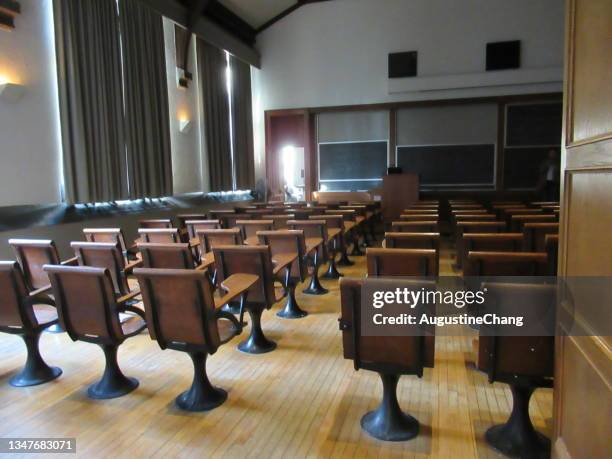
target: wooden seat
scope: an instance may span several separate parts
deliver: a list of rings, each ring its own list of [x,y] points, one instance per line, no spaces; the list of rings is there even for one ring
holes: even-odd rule
[[[355,370],[363,369],[377,372],[382,380],[383,390],[382,402],[377,409],[364,415],[361,419],[361,426],[369,435],[382,440],[392,441],[409,440],[419,434],[419,423],[415,418],[401,411],[397,398],[397,385],[401,374],[422,377],[424,368],[432,368],[434,364],[435,339],[433,332],[427,336],[422,336],[422,333],[415,332],[412,337],[405,334],[401,336],[364,336],[361,332],[360,320],[362,281],[353,279],[342,279],[340,283],[341,303],[341,316],[339,320],[342,337],[344,358],[353,361]]]
[[[223,288],[223,295],[215,301],[212,288],[204,273],[196,271],[167,269],[136,269],[135,273],[142,288],[148,327],[151,338],[157,342],[161,349],[170,349],[188,353],[193,363],[194,371],[192,386],[176,398],[176,405],[181,409],[188,411],[201,411],[210,410],[221,405],[227,398],[227,392],[212,385],[208,378],[206,364],[208,355],[215,354],[219,347],[242,332],[242,317],[238,321],[233,315],[222,310],[221,306],[243,296],[257,281],[257,277],[253,275],[237,275],[227,278]]]
[[[518,252],[523,249],[524,242],[522,233],[467,233],[462,235],[462,243],[461,252],[458,251],[457,256],[458,260],[461,259],[461,262],[458,261],[458,266],[465,266],[467,255],[470,251]]]
[[[480,329],[478,348],[478,368],[487,373],[489,382],[502,382],[510,385],[513,401],[512,412],[506,424],[493,426],[486,431],[485,436],[487,443],[505,455],[512,457],[550,457],[550,441],[535,430],[529,416],[529,401],[534,390],[539,387],[553,387],[554,361],[554,336],[496,336],[495,331],[484,325]],[[487,289],[487,295],[495,299],[497,313],[503,316],[512,314],[518,304],[526,304],[542,307],[542,311],[530,310],[530,317],[539,323],[555,309],[555,286],[518,284],[483,283],[482,287]],[[545,324],[546,328],[554,329],[554,318],[550,318],[550,324]]]
[[[139,242],[152,243],[177,243],[181,242],[181,239],[179,231],[177,228],[139,228],[138,231],[140,238]]]
[[[135,245],[128,246],[122,230],[119,228],[84,228],[83,231],[87,242],[108,243],[118,243],[127,261],[135,258],[136,249]]]
[[[50,279],[56,302],[60,322],[73,341],[82,341],[100,345],[104,353],[106,362],[103,377],[97,382],[88,388],[88,397],[95,399],[115,398],[133,391],[138,385],[138,380],[124,376],[117,363],[117,353],[119,345],[127,339],[140,333],[145,327],[144,312],[140,309],[125,305],[124,301],[115,298],[112,277],[107,269],[94,267],[46,265],[45,269]],[[119,312],[131,312],[130,319],[121,322]]]
[[[238,345],[238,349],[246,353],[259,354],[272,351],[276,348],[276,344],[266,338],[261,327],[261,317],[264,310],[269,309],[277,302],[281,300],[284,295],[276,296],[274,282],[276,277],[275,272],[281,272],[294,261],[289,258],[284,259],[283,263],[274,265],[272,259],[270,248],[266,246],[214,246],[213,251],[217,268],[218,281],[221,285],[231,276],[237,274],[255,274],[259,279],[247,291],[246,302],[244,306],[248,311],[251,318],[251,328],[249,337]]]
[[[287,222],[290,229],[295,230],[300,230],[304,232],[306,248],[306,258],[311,263],[312,267],[311,279],[307,288],[303,290],[303,294],[316,295],[328,294],[328,290],[323,287],[320,283],[318,273],[321,264],[321,260],[325,260],[328,257],[327,252],[327,237],[328,237],[326,220],[291,220]]]
[[[396,249],[370,248],[366,251],[367,265],[367,272],[369,276],[438,276],[438,269],[437,252],[433,249]]]
[[[55,243],[51,240],[17,239],[10,239],[9,242],[21,267],[28,292],[44,292],[50,288],[50,284],[48,276],[43,267],[47,264],[54,264],[75,265],[79,263],[76,257],[60,262],[60,258]]]
[[[355,264],[347,258],[346,246],[344,236],[344,220],[342,215],[332,214],[317,214],[309,216],[310,220],[326,221],[327,236],[326,240],[328,257],[328,267],[322,277],[328,279],[338,279],[344,275],[337,270],[337,265],[343,265],[345,266]],[[336,263],[336,255],[341,253],[341,259]]]
[[[139,221],[139,228],[148,229],[158,229],[171,228],[173,227],[171,219],[146,219]]]
[[[119,245],[115,243],[72,242],[71,245],[80,266],[87,266],[105,268],[109,271],[113,284],[114,292],[117,297],[130,296],[124,300],[124,302],[134,298],[140,294],[138,289],[132,291],[129,286],[128,281],[128,276],[131,275],[134,268],[142,264],[141,260],[126,264]]]
[[[200,249],[203,254],[211,252],[214,247],[220,245],[240,245],[243,243],[240,228],[232,228],[230,229],[216,229],[198,230],[197,235],[200,241]]]
[[[198,267],[189,244],[185,243],[139,243],[138,248],[142,256],[142,264],[144,268],[165,269],[194,269]]]
[[[436,223],[439,219],[439,215],[437,214],[401,214],[399,217],[400,221],[436,221]]]
[[[186,220],[185,223],[190,240],[197,239],[197,233],[199,230],[214,229],[220,229],[221,225],[220,221],[216,219],[212,220],[204,219],[199,220]]]
[[[461,255],[465,252],[463,240],[464,234],[473,233],[491,233],[504,231],[506,228],[506,223],[502,221],[490,220],[484,221],[459,221],[455,223],[456,233],[456,249],[457,255],[456,264],[459,269],[463,266],[463,258]]]
[[[26,281],[18,263],[14,261],[0,261],[0,332],[20,335],[25,344],[27,352],[26,362],[23,368],[8,381],[13,387],[25,387],[39,385],[58,378],[62,373],[61,369],[48,366],[40,354],[39,347],[39,339],[42,332],[45,328],[57,324],[58,316],[52,300],[46,295],[38,294],[30,295],[26,286]]]
[[[257,234],[257,232],[262,231],[269,231],[273,229],[274,222],[271,220],[237,220],[235,227],[239,228],[241,232],[241,236],[243,240],[246,245],[257,245],[259,241]]]
[[[304,281],[307,273],[306,260],[307,249],[306,248],[306,241],[303,230],[277,230],[275,231],[261,231],[257,232],[260,244],[269,246],[273,260],[277,257],[281,257],[288,256],[295,257],[295,261],[287,266],[281,278],[287,291],[287,299],[284,308],[276,314],[277,316],[289,319],[295,319],[305,317],[308,313],[300,308],[295,297],[295,290],[298,283]]]
[[[430,219],[431,220],[415,221],[396,221],[392,222],[391,226],[392,232],[438,232],[438,221]]]
[[[469,251],[467,257],[467,262],[464,267],[463,276],[545,276],[550,275],[547,263],[547,254],[536,252],[487,252]]]
[[[553,214],[541,214],[529,215],[515,214],[511,216],[510,230],[515,231],[522,231],[525,224],[530,223],[554,223],[558,221],[558,217]]]
[[[559,224],[555,222],[531,222],[523,224],[523,233],[525,244],[525,251],[531,251],[542,252],[546,251],[545,236],[551,234],[557,234],[559,231]]]

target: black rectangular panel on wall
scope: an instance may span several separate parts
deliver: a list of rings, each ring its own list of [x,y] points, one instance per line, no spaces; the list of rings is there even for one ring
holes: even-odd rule
[[[542,146],[559,145],[561,140],[562,114],[562,103],[520,104],[507,106],[506,125],[506,146]]]
[[[319,184],[319,190],[324,191],[369,191],[373,189],[382,187],[382,178],[377,180],[373,180],[337,181],[326,181]]]
[[[507,189],[532,189],[536,188],[539,178],[540,165],[547,157],[550,148],[546,147],[534,147],[532,148],[515,148],[505,149],[504,154],[504,187]]]
[[[386,141],[371,141],[371,142],[319,143],[319,177],[320,181],[331,180],[378,179],[385,175],[387,166],[387,151],[388,147]]]
[[[437,145],[415,146],[397,146],[397,166],[401,167],[404,173],[409,172],[419,174],[421,186],[475,186],[490,187],[494,186],[495,166],[495,144],[481,144],[479,145]]]

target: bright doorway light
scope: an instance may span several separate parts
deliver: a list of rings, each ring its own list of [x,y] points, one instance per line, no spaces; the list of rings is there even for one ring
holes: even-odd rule
[[[283,170],[283,175],[285,183],[289,187],[295,186],[294,179],[295,175],[296,159],[296,150],[294,146],[289,145],[284,147],[281,151],[282,164]]]

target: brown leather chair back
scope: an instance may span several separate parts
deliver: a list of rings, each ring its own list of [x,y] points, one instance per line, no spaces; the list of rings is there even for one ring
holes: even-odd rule
[[[486,324],[481,330],[479,339],[478,362],[478,368],[488,373],[490,382],[499,381],[515,385],[521,378],[540,379],[552,378],[554,373],[554,336],[496,336],[493,330],[487,332]],[[554,319],[548,312],[555,310],[555,285],[547,285],[498,283],[486,282],[481,285],[487,289],[487,297],[496,303],[496,312],[502,316],[511,316],[516,313],[516,304],[525,304],[547,308],[540,311],[534,310],[529,311],[531,315],[523,320],[540,321],[548,314],[553,323]],[[554,324],[550,323],[549,328],[554,330]]]
[[[273,269],[271,253],[269,246],[245,246],[236,245],[232,246],[215,246],[213,250],[217,272],[217,280],[222,283],[227,278],[233,274],[254,274],[260,277],[258,280],[248,291],[247,301],[250,303],[262,304],[269,308],[274,304],[275,300]]]
[[[438,232],[438,221],[435,219],[427,219],[429,220],[415,221],[396,221],[392,222],[392,232]]]
[[[80,266],[45,265],[45,270],[49,276],[51,283],[61,325],[72,339],[102,344],[114,344],[122,342],[124,338],[118,314],[118,307],[115,300],[113,285],[109,271],[103,268]]]
[[[437,251],[439,250],[439,243],[440,233],[434,232],[426,233],[386,232],[384,238],[385,248],[390,249],[394,248],[415,249],[433,249]]]
[[[305,242],[304,231],[300,230],[278,230],[274,231],[262,231],[256,232],[261,245],[266,245],[270,247],[272,258],[278,254],[293,254],[297,255],[297,261],[292,264],[291,273],[291,277],[300,279],[300,281],[304,281],[306,274],[306,268],[304,258],[306,251],[306,246]]]
[[[139,221],[139,228],[148,229],[158,229],[171,228],[173,227],[171,219],[146,219]]]
[[[142,242],[151,243],[177,243],[181,242],[179,230],[175,228],[140,228],[138,232],[141,238]]]
[[[24,277],[20,267],[18,263],[14,261],[0,261],[0,331],[6,331],[13,332],[24,329],[26,330],[34,328],[38,325],[31,303],[27,303],[28,293]]]
[[[236,227],[240,229],[243,240],[246,240],[247,238],[256,237],[258,231],[268,231],[272,230],[273,226],[273,220],[236,220]]]
[[[152,339],[157,341],[161,349],[170,348],[184,351],[186,346],[211,354],[215,352],[220,344],[220,337],[216,319],[212,287],[204,272],[192,270],[176,269],[159,269],[139,268],[134,270],[142,292],[149,332]]]
[[[547,254],[534,252],[485,252],[469,251],[467,257],[467,261],[464,267],[463,276],[543,276],[550,275],[547,263]]]
[[[47,264],[60,264],[60,259],[55,245],[52,240],[9,239],[9,243],[12,247],[15,253],[17,259],[22,269],[28,290],[31,291],[46,287],[50,284],[47,274],[42,267]]]
[[[87,242],[106,243],[118,243],[123,253],[127,252],[127,247],[123,233],[120,228],[84,228],[83,231]]]
[[[219,220],[209,220],[205,219],[197,220],[186,220],[185,223],[188,233],[190,239],[197,238],[197,232],[202,230],[213,229],[221,229],[221,224]]]
[[[121,296],[126,294],[130,291],[124,271],[125,267],[125,260],[117,243],[72,242],[71,246],[74,251],[80,266],[89,266],[93,267],[106,268],[109,272],[111,276],[115,293]]]
[[[241,245],[243,241],[242,240],[240,229],[236,228],[232,228],[230,229],[222,229],[198,231],[197,234],[200,240],[200,246],[202,253],[206,253],[211,252],[214,247],[218,246],[237,245]]]
[[[437,254],[436,250],[430,249],[390,249],[368,248],[366,252],[368,275],[371,276],[438,276]]]
[[[545,222],[531,223],[532,222],[523,224],[523,233],[525,244],[525,251],[531,251],[542,252],[546,251],[545,239],[548,234],[558,234],[559,230],[559,223],[553,222],[543,223]]]
[[[355,369],[363,368],[368,370],[399,374],[414,374],[422,377],[424,367],[434,367],[435,336],[362,336],[360,322],[362,280],[343,278],[340,281],[341,305],[341,312],[340,325],[342,332],[344,358],[354,361]]]
[[[188,243],[172,243],[168,244],[154,243],[139,243],[138,248],[142,256],[143,265],[145,268],[168,269],[195,269],[195,263],[192,252]]]

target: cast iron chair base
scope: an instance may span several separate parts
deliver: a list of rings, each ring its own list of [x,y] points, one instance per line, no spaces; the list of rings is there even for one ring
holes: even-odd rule
[[[223,310],[230,313],[234,315],[239,315],[240,313],[240,307],[239,303],[233,303],[231,304],[227,304],[222,307],[222,311]]]
[[[38,385],[51,381],[59,377],[63,373],[60,368],[48,366],[40,354],[38,343],[40,336],[40,332],[32,335],[20,335],[26,345],[27,355],[25,366],[20,372],[9,380],[9,384],[14,387],[26,387]]]
[[[353,247],[350,255],[353,256],[364,256],[364,252],[362,251],[360,247],[359,238],[357,237],[356,236],[353,242]]]
[[[300,308],[295,297],[295,284],[291,283],[288,287],[288,292],[287,301],[283,309],[277,313],[277,316],[282,318],[289,319],[297,319],[302,318],[308,315],[308,313]]]
[[[513,395],[513,405],[512,412],[508,420],[505,424],[493,426],[486,431],[485,436],[486,442],[496,450],[510,457],[531,458],[546,458],[550,457],[550,440],[540,433],[535,430],[531,421],[528,410],[530,398],[535,388],[531,387],[523,387],[511,385],[510,387]]]
[[[337,269],[335,258],[335,254],[334,256],[330,258],[326,272],[320,277],[322,277],[326,279],[337,279],[344,276]]]
[[[338,266],[351,266],[355,264],[354,262],[349,259],[346,250],[345,250],[341,252],[341,256],[337,263]]]
[[[327,294],[329,291],[322,286],[319,279],[318,272],[319,271],[318,256],[319,255],[315,254],[313,265],[313,271],[310,283],[308,287],[301,292],[309,295],[320,295]]]
[[[192,385],[188,390],[182,393],[175,399],[175,403],[181,410],[193,412],[208,411],[213,409],[223,404],[226,400],[228,395],[225,390],[215,387],[209,381],[206,369],[207,354],[199,352],[189,353],[192,360],[194,368],[194,373]]]
[[[399,406],[396,392],[399,375],[392,375],[379,373],[383,384],[383,398],[379,407],[363,416],[361,420],[361,427],[370,435],[378,439],[388,441],[403,441],[411,439],[417,436],[419,431],[419,422],[411,416],[402,412]]]
[[[139,384],[138,379],[127,377],[124,375],[119,367],[117,360],[117,353],[118,349],[117,345],[100,345],[105,355],[105,369],[102,378],[96,383],[90,386],[87,391],[88,396],[93,399],[110,399],[119,397],[128,394],[137,388]]]
[[[261,327],[261,323],[262,307],[256,306],[253,308],[249,308],[248,311],[251,318],[251,329],[249,337],[238,345],[238,349],[243,352],[253,354],[260,354],[273,351],[278,346],[275,342],[268,340],[265,336]]]

